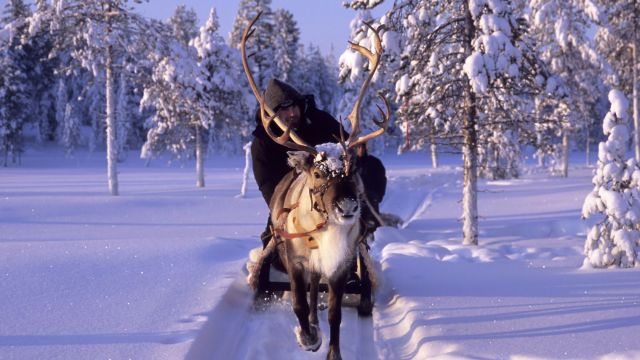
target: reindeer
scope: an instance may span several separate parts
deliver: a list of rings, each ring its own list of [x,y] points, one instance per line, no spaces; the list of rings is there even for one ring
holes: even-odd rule
[[[386,106],[386,112],[378,107],[383,119],[375,122],[379,129],[366,135],[360,135],[359,116],[361,102],[378,65],[382,49],[378,32],[367,24],[374,33],[375,54],[363,47],[350,43],[351,48],[366,57],[369,61],[371,71],[361,88],[353,109],[348,116],[351,126],[351,133],[345,141],[343,132],[338,144],[322,144],[315,147],[308,145],[267,106],[263,96],[257,87],[247,61],[246,42],[253,32],[253,27],[261,14],[259,13],[250,23],[244,32],[241,44],[242,63],[251,87],[260,107],[262,125],[267,133],[275,142],[291,149],[288,161],[293,170],[278,183],[269,206],[275,236],[263,252],[277,251],[289,277],[293,310],[300,325],[294,330],[299,346],[308,351],[317,351],[322,343],[317,312],[319,283],[322,276],[327,279],[329,292],[328,305],[328,321],[330,325],[330,339],[327,359],[341,359],[339,341],[342,301],[348,273],[355,258],[361,234],[360,223],[360,209],[364,192],[362,181],[355,171],[355,151],[356,147],[385,132],[390,118],[390,108],[387,100],[381,96]],[[277,135],[272,128],[274,122],[283,134]],[[309,303],[307,299],[307,283],[310,290]]]

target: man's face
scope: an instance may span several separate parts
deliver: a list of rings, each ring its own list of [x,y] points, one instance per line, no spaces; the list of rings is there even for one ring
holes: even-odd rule
[[[296,130],[300,124],[301,112],[299,106],[294,103],[288,106],[282,107],[281,106],[277,112],[277,115],[286,125],[290,127],[294,130]]]

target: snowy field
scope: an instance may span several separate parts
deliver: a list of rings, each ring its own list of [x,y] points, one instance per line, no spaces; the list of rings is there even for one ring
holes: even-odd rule
[[[147,166],[133,154],[119,167],[121,197],[108,196],[104,153],[82,154],[67,160],[57,149],[28,150],[21,166],[0,168],[0,359],[324,359],[329,344],[326,311],[320,313],[324,342],[317,354],[299,350],[292,331],[296,323],[288,302],[277,303],[262,313],[251,310],[251,294],[245,283],[244,265],[249,251],[260,244],[259,239],[268,211],[253,182],[245,199],[239,197],[244,157],[207,159],[206,188],[196,189],[193,165],[168,164],[158,160]],[[591,170],[576,156],[569,178],[555,178],[532,168],[519,180],[479,182],[480,243],[478,247],[461,247],[461,172],[457,156],[442,160],[446,165],[433,171],[425,154],[382,158],[388,168],[389,186],[382,210],[400,215],[406,222],[402,229],[380,228],[371,252],[379,260],[382,282],[371,318],[359,319],[354,308],[343,309],[342,348],[344,359],[640,359],[640,270],[596,270],[584,268],[582,250],[588,223],[580,219],[581,204],[591,188]]]

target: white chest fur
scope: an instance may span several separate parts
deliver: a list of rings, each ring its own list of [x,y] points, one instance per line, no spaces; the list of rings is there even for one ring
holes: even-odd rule
[[[318,243],[318,249],[312,250],[309,260],[309,266],[312,271],[318,272],[328,278],[346,266],[350,265],[350,260],[354,254],[356,245],[358,228],[358,225],[342,225],[330,224],[325,231],[321,232],[315,237]]]

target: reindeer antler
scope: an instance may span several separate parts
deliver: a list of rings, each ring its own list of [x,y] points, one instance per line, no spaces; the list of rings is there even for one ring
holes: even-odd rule
[[[268,135],[277,143],[295,150],[300,150],[316,154],[317,150],[305,142],[288,126],[277,116],[273,109],[266,105],[264,98],[258,88],[256,84],[248,64],[246,52],[246,43],[248,39],[254,31],[253,27],[263,12],[259,12],[251,21],[243,33],[241,44],[242,64],[252,90],[260,106],[260,113],[262,125]],[[284,132],[281,136],[276,136],[270,128],[271,122],[275,122],[279,128]]]
[[[347,142],[349,149],[357,146],[383,134],[388,126],[390,119],[390,106],[386,97],[379,95],[386,107],[386,112],[378,105],[378,109],[382,117],[382,121],[372,120],[380,129],[366,135],[360,136],[359,120],[361,103],[365,93],[370,84],[372,78],[377,70],[382,50],[381,41],[378,30],[374,29],[370,24],[365,22],[365,24],[374,34],[374,44],[375,54],[366,48],[355,43],[349,42],[352,50],[356,51],[366,57],[369,61],[369,66],[370,72],[360,90],[359,95],[350,114],[348,116],[352,130]]]

